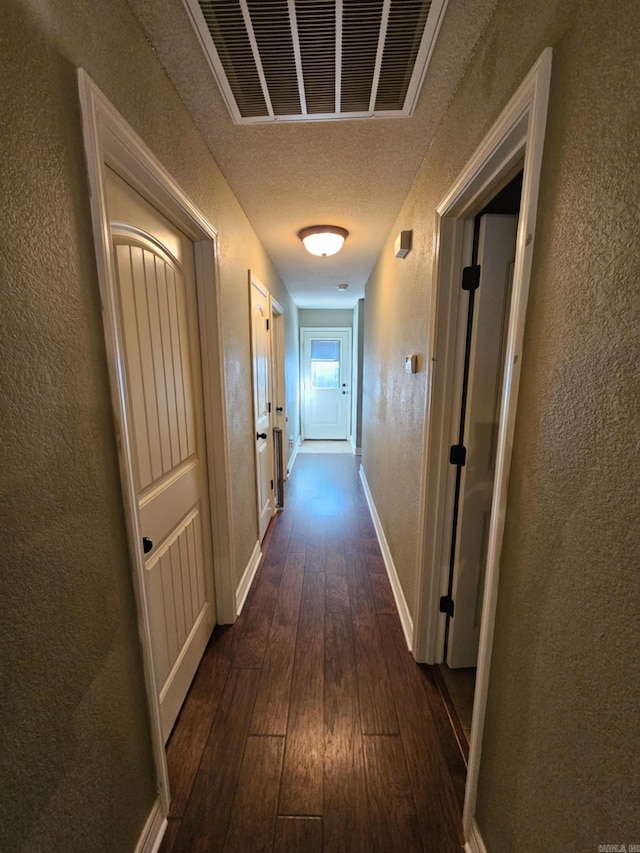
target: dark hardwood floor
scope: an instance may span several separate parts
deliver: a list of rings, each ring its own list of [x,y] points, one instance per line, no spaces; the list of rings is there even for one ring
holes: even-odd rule
[[[431,667],[416,665],[407,648],[358,473],[359,458],[347,455],[299,455],[287,484],[285,509],[273,520],[263,544],[263,560],[242,613],[233,627],[216,627],[167,747],[172,800],[168,828],[159,853],[195,853],[217,851],[382,851],[452,853],[463,848],[461,817],[466,767]]]

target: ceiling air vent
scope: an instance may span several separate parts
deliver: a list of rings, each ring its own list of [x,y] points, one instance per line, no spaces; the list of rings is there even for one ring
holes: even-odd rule
[[[410,116],[413,112],[448,0],[266,0],[183,0],[235,123],[246,123]]]

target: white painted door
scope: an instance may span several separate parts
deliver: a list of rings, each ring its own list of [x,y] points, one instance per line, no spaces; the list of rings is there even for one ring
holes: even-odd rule
[[[273,481],[270,386],[271,366],[269,293],[256,277],[250,275],[249,291],[250,295],[252,350],[252,369],[257,501],[259,536],[261,542],[265,534],[270,520],[275,512]]]
[[[131,443],[140,531],[150,548],[145,554],[145,591],[152,641],[152,653],[164,738],[168,738],[207,643],[215,621],[212,547],[209,518],[209,487],[204,445],[203,398],[192,242],[114,173],[108,170],[107,193],[117,287],[119,327],[124,356]]]
[[[351,399],[350,383],[351,377],[351,329],[302,329],[302,371],[303,391],[302,432],[305,439],[345,440],[349,438]]]
[[[466,464],[461,470],[461,485],[453,583],[454,615],[450,622],[447,662],[450,667],[475,667],[477,660],[489,529],[495,472],[496,447],[503,385],[508,315],[511,297],[518,217],[502,215],[486,215],[481,218],[477,261],[481,268],[480,285],[476,292],[471,343],[464,445],[467,449]]]

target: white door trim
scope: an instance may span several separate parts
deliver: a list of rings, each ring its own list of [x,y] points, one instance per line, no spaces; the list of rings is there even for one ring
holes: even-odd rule
[[[194,242],[203,380],[206,445],[209,480],[217,623],[234,622],[236,615],[232,522],[230,510],[229,468],[224,385],[220,297],[219,290],[217,232],[191,202],[148,148],[106,98],[83,69],[77,69],[91,201],[91,208],[98,276],[103,308],[103,321],[119,455],[121,480],[130,553],[133,566],[138,623],[142,646],[145,684],[150,712],[152,741],[163,813],[169,813],[169,789],[166,760],[151,648],[151,636],[145,592],[141,537],[130,447],[131,426],[127,413],[123,350],[116,320],[115,282],[111,249],[111,233],[105,198],[105,169],[108,165]]]
[[[466,259],[463,252],[465,221],[474,216],[505,182],[523,167],[523,182],[498,443],[479,652],[463,822],[466,839],[470,836],[474,820],[498,587],[499,566],[505,521],[509,476],[521,366],[524,329],[534,242],[537,206],[551,74],[552,48],[546,48],[438,207],[429,339],[431,343],[423,464],[421,507],[422,538],[418,558],[413,649],[417,661],[442,662],[444,615],[438,612],[439,597],[445,592],[448,569],[445,486],[447,477],[450,409],[459,280]]]

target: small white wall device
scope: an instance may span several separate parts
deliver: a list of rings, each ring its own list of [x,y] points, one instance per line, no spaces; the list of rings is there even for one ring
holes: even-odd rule
[[[394,254],[396,258],[405,258],[410,252],[412,245],[412,230],[406,230],[399,233],[394,243]]]
[[[406,356],[405,363],[405,371],[410,374],[415,374],[417,371],[417,355],[414,354]]]

